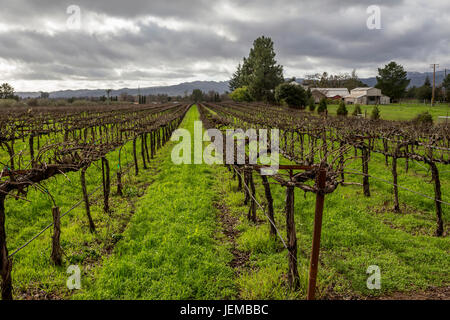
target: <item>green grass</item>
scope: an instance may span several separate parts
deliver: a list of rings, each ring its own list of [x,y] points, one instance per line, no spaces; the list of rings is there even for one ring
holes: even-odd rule
[[[381,118],[385,120],[399,120],[403,121],[408,120],[412,120],[416,116],[421,113],[428,111],[433,117],[436,124],[439,116],[448,116],[450,112],[450,105],[446,104],[438,105],[433,107],[429,105],[421,104],[410,104],[404,103],[402,104],[398,104],[382,105],[378,106],[381,113]],[[363,115],[366,111],[369,118],[374,107],[374,106],[361,105]],[[338,105],[328,105],[328,110],[329,114],[336,115]],[[349,115],[351,115],[354,109],[354,105],[346,105],[349,112]]]
[[[150,188],[139,204],[138,210],[132,219],[123,239],[114,250],[114,254],[94,276],[85,280],[85,288],[76,298],[89,299],[214,299],[233,298],[235,294],[233,271],[228,265],[232,257],[226,245],[221,244],[217,221],[213,204],[217,197],[213,189],[214,181],[214,168],[204,165],[173,165],[169,151],[165,156],[154,185]],[[181,126],[193,132],[193,121],[198,119],[198,110],[192,107]]]

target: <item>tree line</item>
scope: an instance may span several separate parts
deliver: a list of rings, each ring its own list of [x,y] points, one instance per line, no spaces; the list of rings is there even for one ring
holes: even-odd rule
[[[229,83],[229,87],[231,91],[230,97],[236,102],[246,102],[259,101],[269,103],[275,102],[297,108],[304,108],[311,104],[311,93],[296,83],[295,78],[285,80],[283,74],[283,66],[279,65],[275,59],[276,55],[274,48],[274,43],[271,38],[263,36],[255,40],[248,57],[244,57],[242,62],[238,66]],[[414,87],[408,88],[411,80],[407,78],[407,73],[402,65],[393,61],[378,70],[377,83],[375,87],[379,89],[395,103],[403,98],[414,98],[420,100],[431,100],[432,90],[429,79],[419,88]],[[331,75],[327,73],[308,75],[301,85],[305,87],[324,88],[346,88],[350,91],[358,87],[368,87],[359,78],[355,70],[350,74]],[[450,75],[445,78],[442,85],[436,89],[436,101],[450,101]]]
[[[155,102],[158,103],[183,102],[198,102],[202,101],[211,102],[219,102],[229,99],[228,93],[222,94],[213,90],[205,92],[199,89],[194,89],[190,94],[186,91],[184,95],[172,96],[165,94],[143,95],[132,95],[127,92],[123,92],[119,95],[115,96],[111,95],[112,89],[105,90],[105,95],[98,97],[85,97],[55,98],[51,98],[49,92],[40,92],[40,97],[30,97],[22,100],[19,96],[15,95],[15,90],[9,83],[0,84],[0,100],[7,100],[0,106],[18,106],[16,105],[33,107],[42,106],[62,106],[70,104],[75,104],[79,105],[88,104],[94,104],[98,103],[102,104],[117,103],[133,103],[146,104]],[[11,102],[8,100],[16,100]]]

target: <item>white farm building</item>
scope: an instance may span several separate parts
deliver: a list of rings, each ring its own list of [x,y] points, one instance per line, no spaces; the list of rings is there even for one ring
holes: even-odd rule
[[[348,104],[376,105],[378,104],[382,105],[386,104],[390,104],[390,98],[382,94],[381,90],[373,87],[364,87],[360,88],[356,88],[351,91],[350,95],[346,96],[344,100]]]
[[[341,100],[345,97],[349,95],[349,92],[347,88],[312,88],[311,90],[315,103],[319,103],[321,99],[326,98],[324,99],[337,100]]]

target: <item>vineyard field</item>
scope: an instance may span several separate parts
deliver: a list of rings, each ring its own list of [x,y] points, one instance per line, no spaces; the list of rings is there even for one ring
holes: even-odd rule
[[[407,296],[449,286],[449,280],[450,176],[447,143],[448,128],[441,124],[433,128],[441,138],[435,141],[429,128],[415,128],[409,123],[374,121],[364,119],[325,117],[274,106],[260,106],[256,104],[210,104],[111,109],[105,112],[106,124],[96,123],[93,130],[83,127],[95,120],[77,109],[69,117],[85,119],[79,126],[49,109],[53,123],[46,124],[48,131],[23,126],[29,120],[12,123],[7,117],[2,120],[11,128],[18,125],[21,130],[5,130],[1,161],[4,165],[0,187],[25,185],[5,198],[5,231],[15,299],[109,299],[192,300],[241,299],[245,300],[286,299],[305,299],[309,296],[310,266],[317,210],[317,194],[323,192],[325,198],[315,299],[383,299],[399,293]],[[170,141],[170,134],[177,128],[187,129],[192,135],[195,121],[202,120],[204,129],[217,128],[222,131],[237,127],[280,128],[280,165],[290,169],[290,176],[281,172],[264,180],[257,167],[250,164],[216,165],[174,165],[171,154],[176,142]],[[59,264],[53,260],[55,223],[52,211],[57,206],[60,211],[61,260]],[[81,270],[81,289],[73,291],[66,286],[68,265],[79,265]],[[381,290],[367,288],[367,268],[372,265],[379,267],[383,274]],[[22,178],[49,170],[52,164],[61,170],[35,183]],[[90,206],[88,218],[80,180],[84,169]],[[325,167],[326,185],[318,189],[316,174]],[[46,149],[48,160],[30,150],[30,145],[41,153]],[[288,197],[293,197],[291,221],[287,207]],[[42,135],[39,142],[29,138],[37,132]],[[148,117],[136,117],[136,112],[148,113]],[[68,145],[79,146],[75,153]],[[435,185],[437,171],[440,188]],[[22,120],[30,116],[20,112]],[[89,147],[83,142],[93,139]],[[87,158],[78,156],[86,151]]]

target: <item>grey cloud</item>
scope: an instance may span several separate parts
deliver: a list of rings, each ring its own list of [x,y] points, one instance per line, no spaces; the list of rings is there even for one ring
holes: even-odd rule
[[[450,65],[449,42],[450,4],[447,0],[429,2],[422,0],[403,1],[371,0],[355,0],[339,1],[327,0],[305,1],[275,0],[219,0],[214,2],[203,0],[176,1],[162,0],[147,1],[143,0],[125,1],[114,0],[42,1],[15,0],[11,1],[1,1],[0,23],[21,28],[8,32],[0,32],[0,58],[20,67],[11,77],[18,80],[90,80],[94,83],[103,79],[122,81],[148,79],[158,81],[170,81],[174,79],[190,79],[200,76],[216,80],[223,80],[229,77],[235,64],[247,54],[254,38],[264,34],[272,37],[275,42],[278,61],[284,65],[286,73],[302,76],[307,73],[324,71],[328,68],[350,71],[354,68],[369,70],[374,74],[377,67],[391,60],[399,60],[409,71],[425,71],[430,62],[439,62],[444,67]],[[140,31],[136,33],[124,29],[110,34],[64,31],[52,33],[45,33],[45,23],[65,24],[67,6],[74,3],[80,6],[83,14],[93,12],[134,22]],[[375,2],[382,7],[382,30],[368,30],[366,26],[367,15],[366,8]],[[148,16],[188,23],[189,27],[176,30],[141,20]],[[315,64],[311,63],[308,57],[320,61]],[[223,30],[224,34],[216,33],[217,29]]]

